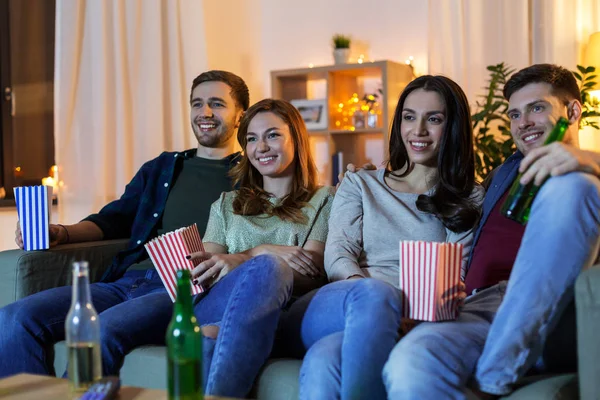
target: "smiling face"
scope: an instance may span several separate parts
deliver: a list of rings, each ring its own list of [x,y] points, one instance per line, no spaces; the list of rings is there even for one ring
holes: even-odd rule
[[[442,98],[436,91],[428,91],[421,89],[416,89],[407,96],[402,111],[401,136],[411,162],[432,167],[437,165],[437,158],[446,124],[446,108]]]
[[[547,83],[531,83],[514,92],[510,97],[508,115],[511,122],[511,131],[513,139],[518,149],[526,156],[534,148],[542,146],[545,140],[557,121],[561,116],[574,121],[574,114],[579,115],[580,104],[576,99],[566,104],[557,96],[552,93],[552,86]],[[577,130],[577,124],[571,124],[565,135],[564,142],[578,145]]]
[[[259,172],[264,177],[277,177],[292,176],[294,173],[295,155],[295,147],[289,126],[278,116],[271,112],[260,112],[249,122],[246,138],[246,145],[245,150],[250,162]]]
[[[225,83],[218,81],[208,81],[199,84],[194,88],[191,98],[191,111],[190,115],[192,128],[199,144],[205,147],[214,148],[226,146],[232,139],[243,111],[236,104],[231,94],[231,87]]]

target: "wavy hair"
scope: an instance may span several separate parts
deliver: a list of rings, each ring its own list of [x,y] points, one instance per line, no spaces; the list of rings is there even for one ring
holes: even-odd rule
[[[283,220],[299,223],[305,223],[307,219],[302,209],[312,197],[318,188],[317,177],[317,170],[310,150],[308,136],[305,124],[298,110],[286,100],[264,99],[255,104],[248,109],[242,118],[238,130],[238,142],[244,151],[239,163],[229,172],[238,188],[233,204],[233,210],[235,214],[244,215],[256,215],[265,214],[279,217]],[[280,118],[288,125],[293,141],[295,154],[292,187],[290,193],[283,198],[277,205],[273,205],[269,200],[270,195],[263,188],[263,177],[251,163],[246,152],[248,126],[253,118],[260,113],[272,113]]]
[[[434,215],[441,220],[445,227],[455,232],[463,232],[473,228],[479,217],[479,209],[472,197],[475,183],[475,165],[473,139],[469,104],[465,94],[458,84],[444,76],[425,75],[417,78],[408,84],[400,96],[393,119],[389,145],[390,157],[386,167],[391,171],[404,170],[395,176],[402,177],[408,175],[413,167],[401,135],[402,113],[406,99],[413,91],[420,89],[438,93],[444,102],[446,109],[446,125],[441,139],[439,152],[437,158],[437,170],[439,179],[431,195],[420,194],[416,203],[418,210]]]

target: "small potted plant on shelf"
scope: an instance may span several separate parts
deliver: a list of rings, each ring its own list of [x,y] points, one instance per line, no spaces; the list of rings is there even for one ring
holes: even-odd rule
[[[349,36],[344,35],[340,34],[335,34],[332,39],[334,50],[333,54],[334,56],[334,60],[335,64],[343,64],[348,63],[349,58],[350,54],[350,46],[351,40]]]

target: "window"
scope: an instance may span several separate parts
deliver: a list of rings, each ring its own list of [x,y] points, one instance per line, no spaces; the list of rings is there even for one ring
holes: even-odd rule
[[[0,111],[0,189],[0,198],[3,190],[7,198],[13,198],[13,186],[40,185],[42,178],[48,176],[54,162],[53,90],[54,66],[55,0],[0,0],[0,86],[1,90]]]

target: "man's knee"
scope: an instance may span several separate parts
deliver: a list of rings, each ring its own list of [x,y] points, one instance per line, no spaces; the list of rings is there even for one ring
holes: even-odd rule
[[[9,338],[18,339],[21,333],[16,333],[22,329],[27,325],[32,325],[28,323],[33,321],[34,317],[33,313],[26,307],[22,303],[17,301],[6,306],[0,309],[0,325],[4,334],[2,336],[5,338]]]
[[[557,206],[566,205],[570,203],[574,205],[581,205],[582,199],[589,199],[598,203],[600,200],[600,180],[596,177],[590,174],[578,172],[574,172],[564,175],[553,177],[547,180],[541,188],[538,197],[547,201],[556,200]]]
[[[576,223],[596,234],[600,223],[600,180],[594,176],[584,173],[575,172],[551,178],[543,185],[533,204],[532,215],[536,214],[543,218],[551,215],[553,228],[558,229],[562,226],[571,226]]]

